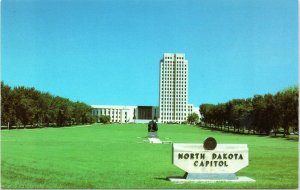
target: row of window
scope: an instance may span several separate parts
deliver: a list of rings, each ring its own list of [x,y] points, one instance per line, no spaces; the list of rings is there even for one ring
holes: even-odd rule
[[[187,92],[183,89],[181,89],[175,92],[173,91],[175,90],[169,91],[161,91],[162,93],[160,94],[165,95],[166,94],[172,96],[176,94],[187,94]]]
[[[174,104],[173,100],[170,101],[166,100],[162,100],[161,103],[163,105],[173,105]],[[186,101],[182,100],[181,102],[177,101],[174,103],[177,105],[179,105],[175,107],[179,107],[178,106],[186,107],[185,104]]]
[[[163,85],[161,90],[174,90],[174,88],[173,87],[169,88],[164,88]],[[176,88],[176,90],[185,90],[186,92],[186,87],[184,88]]]
[[[181,98],[176,98],[177,101],[174,103],[177,104],[180,106],[185,104],[186,100],[187,99]]]
[[[183,94],[179,92],[186,92],[185,89],[186,89],[186,85],[180,84],[175,86],[171,84],[162,84],[161,86],[162,88],[166,88],[171,87],[173,89],[177,87],[180,87],[178,91],[176,91],[177,94]],[[162,95],[163,93],[168,94],[168,92],[170,92],[170,91],[166,91],[162,91]],[[173,91],[171,91],[172,95],[173,94],[176,93]]]
[[[159,63],[162,63],[161,66],[174,66],[185,65],[189,65],[183,61],[178,61],[178,59],[175,63],[175,60],[169,60],[171,61],[163,60],[165,61]]]
[[[171,62],[169,63],[165,63],[161,64],[161,68],[174,68],[183,67],[187,68],[188,66],[188,64],[183,64],[183,62],[178,63],[177,61],[178,64],[175,64]]]
[[[118,116],[113,116],[115,115],[111,116],[112,119],[117,118],[121,119],[120,118],[122,117]],[[127,115],[125,115],[125,119],[127,119]]]
[[[185,111],[183,112],[188,111],[185,106],[179,107],[176,106],[176,111]],[[173,107],[169,107],[171,108],[161,108],[161,112],[165,112],[171,110],[175,110],[175,108]]]
[[[161,83],[168,82],[170,83],[182,81],[186,82],[188,80],[182,76],[179,76],[175,78],[176,77],[167,77],[167,75],[164,79],[163,77],[161,81],[163,82]]]
[[[174,104],[168,104],[167,101],[161,101],[162,108],[167,107],[174,107]],[[177,102],[175,103],[177,108],[178,107],[186,108],[186,107],[185,103],[186,105],[185,101],[181,101],[183,102]],[[164,107],[162,106],[165,105]],[[166,106],[169,105],[171,106]]]
[[[188,81],[183,78],[177,78],[176,80],[172,79],[166,80],[162,80],[161,82],[162,84],[167,83],[169,83],[173,84],[176,83],[174,84],[181,82],[181,83],[185,83]]]
[[[184,113],[189,110],[185,109],[187,108],[183,106],[184,107],[180,107],[176,106],[176,110],[174,107],[173,105],[173,107],[165,108],[161,108],[161,113],[168,112],[179,111],[180,113],[180,111]]]
[[[179,80],[181,81],[176,81],[176,83],[175,83],[171,81],[165,81],[161,83],[162,87],[167,86],[171,86],[176,87],[174,86],[178,87],[182,87],[182,85],[185,85],[186,87],[187,83],[188,82],[184,81]]]
[[[173,59],[173,57],[170,57],[168,56],[163,59]],[[176,57],[176,59],[184,59],[184,57]]]
[[[173,116],[176,114],[169,112],[165,112],[160,115],[167,116]],[[178,116],[185,116],[186,114],[187,113],[183,112],[178,113],[177,111],[176,116],[180,115]]]
[[[169,120],[173,120],[172,117],[162,117],[162,122]],[[180,121],[184,120],[185,122],[186,118],[187,117],[175,117],[175,120],[182,120]]]
[[[162,103],[161,108],[172,108],[170,107],[174,108],[174,107],[173,103],[172,105],[168,104],[163,104]],[[175,106],[177,107],[181,107],[185,108],[186,106],[185,102],[184,104],[178,105]]]
[[[172,97],[186,97],[186,95],[178,94],[175,95],[175,96]],[[165,94],[161,96],[161,98],[165,97],[169,97],[169,95]]]
[[[162,80],[166,79],[169,80],[167,79],[172,79],[173,80],[175,76],[172,74],[163,74],[165,75],[161,75],[162,79]],[[181,78],[182,79],[186,79],[186,74],[184,75],[176,75],[176,79],[177,79]],[[185,77],[183,78],[181,77]]]
[[[178,97],[177,95],[175,99],[175,97],[171,97],[165,96],[166,97],[161,97],[162,102],[164,100],[183,100],[181,101],[186,100],[186,96],[184,97]]]
[[[175,107],[178,108],[182,109],[186,109],[186,104],[184,103],[177,103],[176,105],[172,104],[161,104],[161,109],[170,110],[174,109]]]
[[[176,85],[176,87],[180,87],[179,91],[182,91],[183,92],[184,91],[183,88],[186,88],[186,85],[179,85],[180,86]],[[173,89],[175,88],[174,85],[162,85],[162,88],[168,88],[171,87]],[[174,93],[172,93],[173,95]],[[182,90],[181,90],[182,89]],[[172,91],[173,92],[173,91]],[[185,94],[186,94],[186,93]]]
[[[176,104],[177,102],[181,104],[183,103],[181,102],[186,102],[187,100],[186,96],[184,97],[176,97],[175,101],[176,99]]]
[[[160,98],[165,98],[163,97],[167,98],[165,97],[172,98],[178,97],[181,98],[179,97],[186,98],[187,97],[186,92],[184,93],[162,93],[160,96]]]
[[[164,115],[164,112],[168,111],[172,111],[170,109],[162,108],[162,115]],[[186,109],[176,109],[176,111],[186,111]]]
[[[110,109],[98,109],[100,110],[96,110],[97,115],[98,113],[102,113],[107,114],[105,113],[111,114],[109,113],[115,114],[113,113],[120,114],[120,110],[111,110],[110,112]]]
[[[179,81],[183,82],[187,82],[188,81],[184,78],[176,78],[176,80],[173,78],[162,78],[164,79],[160,82],[165,83],[172,83],[181,82]]]
[[[187,81],[183,80],[176,80],[175,82],[173,81],[167,80],[169,81],[166,80],[164,81],[162,81],[163,86],[165,84],[175,84],[173,83],[182,84],[186,84]]]
[[[172,67],[164,67],[163,66],[162,71],[168,71],[181,70],[187,70],[186,66],[184,67],[176,67],[176,69]]]
[[[168,93],[172,94],[176,94],[175,93],[174,91],[178,92],[176,91],[182,91],[186,92],[186,88],[182,87],[183,88],[175,88],[171,86],[172,87],[167,88],[169,87],[162,87],[162,89],[160,90],[162,90],[166,93],[170,92]]]
[[[169,107],[173,107],[174,107],[174,103],[173,101],[161,101],[161,105],[166,105],[165,107],[168,107],[167,105],[171,105]],[[177,102],[175,103],[177,106],[176,107],[179,107],[180,106],[184,108],[186,107],[185,102],[181,103]]]
[[[182,74],[177,75],[169,74],[163,74],[165,75],[161,75],[163,81],[169,80],[173,80],[171,81],[175,80],[177,81],[180,80],[187,80],[186,75],[180,75]]]
[[[185,105],[186,103],[186,99],[182,98],[176,98],[176,101],[174,102],[173,99],[163,98],[161,98],[161,104],[168,104],[170,102],[174,103],[181,106]]]
[[[187,81],[188,80],[186,76],[187,75],[182,75],[180,74],[175,76],[175,80],[176,82],[179,81]]]
[[[183,73],[179,72],[174,73],[176,72],[173,73],[172,71],[164,73],[163,74],[162,72],[161,77],[173,76],[174,78],[175,76],[178,77],[183,76],[181,77],[185,76],[186,78],[186,72]]]
[[[178,64],[171,64],[165,63],[161,65],[161,67],[162,69],[167,68],[173,69],[174,68],[181,68],[182,67],[187,68],[187,64],[180,64],[182,63]]]
[[[162,91],[161,96],[167,95],[170,96],[175,96],[175,94],[184,94],[186,95],[188,93],[185,91],[178,90],[180,91],[176,91],[174,94],[173,90],[172,92],[166,91]]]
[[[175,61],[177,62],[173,61],[164,61],[165,65],[167,63],[184,63],[184,61]]]
[[[173,82],[176,81],[174,82],[181,80],[187,80],[186,76],[185,78],[184,75],[176,75],[176,76],[169,74],[165,74],[161,76],[162,78],[161,82],[162,80],[162,82],[167,81]]]
[[[162,84],[162,87],[175,87],[175,85],[173,84]],[[176,87],[185,87],[187,86],[182,83],[179,84],[176,84]]]
[[[170,68],[166,67],[168,68],[162,68],[161,71],[162,73],[167,72],[176,72],[174,71],[186,72],[187,70],[187,68],[183,68],[181,67],[174,69],[176,68]]]
[[[176,93],[176,96],[174,93],[170,94],[164,93],[166,94],[162,94],[161,93],[160,98],[165,98],[163,97],[167,98],[165,97],[173,98],[178,97],[181,98],[179,97],[186,98],[187,96],[185,92],[185,94],[183,93]]]
[[[167,77],[176,78],[176,79],[181,77],[185,77],[186,79],[187,75],[186,73],[175,73],[171,72],[169,73],[162,73],[161,75],[162,79],[163,77]]]
[[[170,77],[174,78],[177,77],[175,78],[185,77],[186,79],[187,75],[186,73],[174,73],[170,72],[172,73],[162,73],[161,75],[162,79],[164,77]]]
[[[174,102],[173,99],[171,99],[167,100],[163,98],[161,101],[161,104],[171,104],[172,102],[172,106]]]
[[[161,90],[163,90],[167,92],[167,91],[172,92],[174,92],[174,90],[179,91],[186,91],[186,88],[182,89],[184,88],[176,88],[172,87],[170,88],[166,87],[162,87]]]
[[[169,74],[173,74],[176,72],[172,69],[164,69],[166,70],[161,71],[163,75],[164,74],[169,73]],[[182,73],[186,74],[186,68],[185,70],[183,69],[177,69],[176,73],[181,73],[184,74]]]
[[[187,73],[187,71],[183,69],[181,70],[174,70],[176,71],[172,70],[163,70],[161,74],[161,76],[163,76],[167,74],[172,74],[170,75],[178,76],[179,74],[184,75],[182,74],[186,75]]]
[[[97,110],[93,110],[93,114],[96,115],[112,115],[113,118],[115,114],[117,118],[119,116],[120,118],[121,111],[119,110],[101,109]],[[125,117],[127,117],[127,112],[123,113],[125,114]]]

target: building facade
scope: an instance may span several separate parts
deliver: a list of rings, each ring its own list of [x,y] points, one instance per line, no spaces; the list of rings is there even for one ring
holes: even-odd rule
[[[159,100],[160,116],[159,121],[163,123],[174,122],[180,123],[186,121],[188,114],[192,112],[191,106],[193,106],[188,104],[188,61],[185,57],[185,54],[179,53],[164,53],[163,57],[160,62],[160,83]]]
[[[125,106],[107,105],[92,105],[92,115],[97,116],[98,116],[98,122],[100,122],[99,117],[103,115],[106,116],[110,116],[111,120],[110,122],[114,122],[123,123],[132,122],[133,120],[133,115],[135,106]]]
[[[99,117],[103,115],[108,116],[111,118],[110,122],[115,123],[126,123],[130,122],[141,123],[146,123],[153,119],[154,120],[156,120],[159,115],[159,108],[156,106],[126,106],[106,105],[92,105],[92,115],[97,116],[98,116],[98,122],[101,122],[100,121]]]
[[[157,120],[159,116],[159,108],[156,106],[137,106],[136,110],[135,108],[135,113],[136,119],[143,120]]]

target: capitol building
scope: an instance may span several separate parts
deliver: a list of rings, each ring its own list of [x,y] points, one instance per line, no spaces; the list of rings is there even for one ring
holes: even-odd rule
[[[151,120],[155,120],[161,123],[181,123],[186,121],[189,114],[194,113],[198,114],[200,117],[199,108],[194,106],[188,103],[188,61],[183,53],[164,53],[163,57],[160,61],[160,69],[159,106],[140,106],[108,105],[92,105],[92,114],[96,116],[106,115],[111,117],[111,122],[124,123],[132,122],[137,123],[145,123]]]

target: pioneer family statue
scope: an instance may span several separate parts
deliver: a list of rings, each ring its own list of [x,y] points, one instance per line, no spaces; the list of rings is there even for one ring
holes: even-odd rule
[[[153,120],[151,120],[148,124],[148,137],[150,137],[154,138],[152,137],[156,138],[158,137],[157,133],[158,129],[158,127],[157,123]]]

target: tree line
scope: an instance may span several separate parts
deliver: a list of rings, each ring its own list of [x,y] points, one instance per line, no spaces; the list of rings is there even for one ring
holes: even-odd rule
[[[216,128],[229,131],[232,127],[234,132],[244,132],[256,134],[268,134],[273,133],[276,135],[281,129],[283,132],[283,136],[288,135],[289,130],[298,131],[298,87],[294,86],[281,91],[275,94],[256,95],[252,98],[244,99],[234,99],[225,103],[215,104],[204,104],[200,105],[200,112],[202,116],[201,121],[201,125],[208,127]]]
[[[92,107],[84,103],[78,101],[74,102],[69,100],[69,99],[58,96],[54,96],[48,93],[41,92],[33,88],[27,88],[23,86],[12,88],[1,81],[1,126],[15,127],[26,126],[34,127],[51,126],[62,126],[82,124],[92,123],[95,122],[95,118],[92,115]]]

